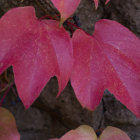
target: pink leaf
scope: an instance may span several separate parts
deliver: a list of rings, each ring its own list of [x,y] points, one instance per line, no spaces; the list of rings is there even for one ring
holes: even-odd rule
[[[20,140],[20,136],[16,127],[16,123],[14,117],[8,110],[1,107],[0,108],[0,140]]]
[[[114,127],[109,126],[103,131],[104,132],[100,135],[99,140],[130,140],[130,139],[126,133],[119,129]]]
[[[96,23],[94,36],[92,37],[83,32],[82,30],[78,30],[74,33],[73,38],[74,60],[73,72],[71,78],[71,82],[74,89],[76,95],[81,104],[91,110],[94,110],[99,104],[101,100],[103,93],[105,89],[109,89],[115,96],[119,100],[138,117],[140,116],[140,93],[139,95],[140,89],[140,40],[136,36],[123,26],[118,23],[114,21],[106,20],[101,20]]]
[[[78,6],[80,2],[80,0],[51,0],[54,5],[59,11],[61,15],[61,23],[62,23],[74,13]]]
[[[98,7],[98,2],[99,4],[98,0],[94,0],[96,10]]]
[[[106,5],[107,3],[111,0],[106,0]]]
[[[86,125],[83,125],[74,130],[72,130],[67,133],[59,139],[50,139],[53,140],[97,140],[97,137],[93,129],[90,127]]]
[[[7,68],[11,65],[13,66],[15,81],[19,95],[19,96],[27,109],[39,95],[42,90],[51,77],[56,75],[58,79],[59,85],[59,94],[63,90],[67,83],[69,79],[71,73],[72,61],[72,44],[69,35],[64,28],[59,28],[59,22],[51,20],[45,20],[41,21],[36,19],[34,8],[30,7],[19,7],[21,8],[16,8],[6,13],[0,20],[0,74]]]

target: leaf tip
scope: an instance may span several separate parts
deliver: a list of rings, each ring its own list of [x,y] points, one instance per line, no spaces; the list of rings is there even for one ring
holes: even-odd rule
[[[26,110],[30,108],[28,107],[30,107],[32,103],[28,101],[22,101]]]
[[[95,6],[96,11],[98,8],[98,1],[96,0],[94,0]]]
[[[106,3],[104,4],[109,4],[107,3],[111,0],[106,0]]]

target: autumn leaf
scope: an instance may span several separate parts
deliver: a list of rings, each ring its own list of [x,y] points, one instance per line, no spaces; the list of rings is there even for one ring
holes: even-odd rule
[[[95,28],[95,32],[93,36],[87,34],[81,30],[76,30],[73,36],[73,41],[74,61],[73,72],[71,78],[71,82],[75,92],[76,96],[82,105],[82,106],[87,108],[93,110],[100,104],[105,89],[107,89],[114,94],[117,99],[122,103],[138,117],[140,116],[140,74],[140,39],[138,38],[131,32],[126,28],[120,24],[114,21],[108,20],[101,20],[96,23]]]
[[[55,7],[57,8],[61,15],[61,22],[60,20],[61,24],[75,12],[80,2],[80,0],[51,0]]]
[[[126,133],[119,129],[114,127],[109,126],[103,131],[104,132],[100,135],[99,140],[130,140],[130,139]]]
[[[61,19],[60,24],[64,24],[62,23],[68,18],[75,12],[77,8],[80,3],[80,0],[51,0],[55,7],[57,8],[61,15]],[[94,0],[96,9],[98,8],[98,4],[99,2],[98,1],[100,0]],[[106,0],[106,5],[109,1],[111,0]]]
[[[99,4],[98,0],[94,0],[96,10],[98,7],[98,2]]]
[[[74,130],[72,130],[67,133],[59,139],[49,139],[52,140],[97,140],[97,137],[93,129],[90,127],[86,125],[83,125]]]
[[[64,88],[67,84],[71,73],[72,61],[72,45],[71,40],[68,34],[63,27],[59,28],[59,22],[51,20],[38,20],[35,15],[35,11],[33,7],[22,7],[16,8],[11,10],[4,15],[0,20],[0,74],[11,65],[13,66],[15,81],[19,96],[27,109],[35,100],[39,95],[42,90],[46,84],[52,76],[57,76],[59,85],[59,94]]]
[[[111,0],[106,0],[106,5],[107,3]]]
[[[6,109],[2,107],[0,107],[0,140],[20,140],[20,136],[16,127],[16,123],[13,115]]]
[[[114,127],[108,126],[108,127],[104,129],[103,133],[101,134],[99,138],[97,138],[96,134],[93,129],[94,128],[92,128],[89,126],[85,125],[81,125],[81,126],[74,130],[72,130],[66,133],[65,135],[58,139],[59,138],[55,139],[49,139],[52,140],[130,140],[130,139],[126,133],[119,129]]]

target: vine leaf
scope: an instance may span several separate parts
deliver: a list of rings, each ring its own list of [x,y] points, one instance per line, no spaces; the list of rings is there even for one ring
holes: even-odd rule
[[[53,140],[97,140],[97,138],[96,134],[92,128],[86,125],[83,125],[74,130],[72,130],[67,133],[59,139],[50,139]]]
[[[114,21],[104,19],[97,22],[95,26],[95,32],[93,36],[88,35],[81,30],[76,30],[72,38],[73,42],[74,60],[73,70],[71,78],[72,87],[73,87],[76,95],[82,106],[87,108],[93,110],[98,106],[101,101],[103,94],[104,90],[107,89],[114,94],[116,98],[135,114],[138,118],[140,115],[140,57],[140,39],[135,36],[135,35],[122,25]]]
[[[4,15],[0,20],[0,74],[11,65],[13,66],[15,81],[19,96],[27,109],[39,95],[42,90],[46,84],[52,76],[57,76],[59,85],[59,93],[63,90],[67,83],[70,77],[73,60],[72,47],[72,43],[68,33],[67,33],[63,27],[59,28],[59,22],[51,20],[43,20],[41,21],[37,19],[35,15],[35,11],[33,7],[22,7],[16,8],[11,10]]]
[[[55,7],[57,8],[61,15],[61,21],[60,22],[61,24],[74,13],[78,6],[80,2],[80,0],[51,0]]]
[[[98,4],[99,4],[98,0],[94,0],[96,10],[98,8]]]
[[[104,132],[100,135],[99,140],[130,140],[130,139],[126,133],[119,129],[111,126],[109,126],[103,131]]]
[[[103,133],[101,134],[99,138],[97,138],[96,134],[93,129],[89,126],[85,125],[81,125],[81,126],[74,130],[72,130],[67,133],[59,139],[49,139],[52,140],[130,140],[130,139],[126,133],[119,129],[114,127],[108,126],[108,127],[104,129]]]
[[[0,107],[0,140],[20,140],[20,134],[19,134],[17,129],[16,127],[16,123],[13,115],[6,109],[2,107]]]
[[[61,19],[60,24],[64,24],[62,23],[68,18],[75,12],[77,8],[80,3],[80,0],[51,0],[55,7],[57,8],[61,15]],[[100,0],[94,0],[96,9],[98,8],[98,1]],[[109,1],[111,0],[106,0],[106,5]]]
[[[111,0],[106,0],[106,5],[107,3]]]

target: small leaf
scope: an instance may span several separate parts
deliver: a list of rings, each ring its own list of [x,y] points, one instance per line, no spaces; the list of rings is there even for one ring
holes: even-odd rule
[[[97,140],[97,137],[93,129],[90,127],[86,125],[83,125],[74,130],[72,130],[67,133],[59,139],[50,139],[53,140]]]
[[[61,15],[61,24],[75,12],[80,2],[80,0],[51,0],[55,7],[57,8]]]
[[[63,27],[59,28],[59,22],[51,20],[43,20],[41,21],[36,18],[34,8],[30,7],[22,7],[16,8],[11,10],[4,15],[0,20],[0,74],[7,68],[12,64],[14,73],[16,86],[19,94],[19,96],[27,109],[36,99],[39,95],[42,90],[51,77],[57,76],[59,85],[59,91],[58,96],[65,87],[70,77],[73,60],[72,51],[72,45],[70,37]]]
[[[99,4],[98,0],[94,0],[96,10],[98,7],[98,2]]]
[[[111,0],[106,0],[106,5],[107,3]]]
[[[20,134],[19,134],[17,129],[16,127],[16,123],[14,117],[8,110],[1,107],[0,108],[0,140],[20,140]]]
[[[104,132],[100,135],[99,140],[130,140],[130,139],[126,133],[119,129],[114,127],[109,126],[103,131]]]
[[[138,117],[140,116],[140,74],[140,39],[138,38],[131,32],[126,28],[120,24],[114,21],[108,20],[101,20],[95,24],[95,32],[93,37],[87,34],[81,30],[77,30],[74,34],[72,38],[73,42],[74,60],[73,70],[71,78],[71,82],[75,92],[76,96],[82,105],[82,106],[87,108],[93,110],[98,106],[102,98],[105,89],[107,89],[114,94],[116,98],[120,101]]]

